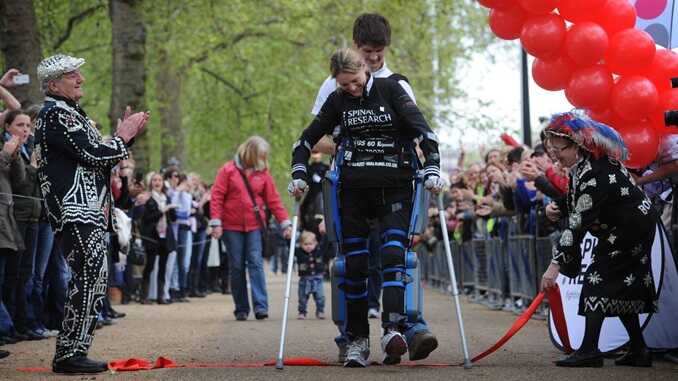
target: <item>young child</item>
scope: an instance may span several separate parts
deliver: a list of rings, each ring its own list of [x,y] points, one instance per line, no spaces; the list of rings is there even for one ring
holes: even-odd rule
[[[306,318],[307,312],[307,304],[309,295],[313,294],[316,305],[316,317],[319,319],[325,319],[324,310],[325,300],[323,286],[324,265],[322,255],[319,250],[315,234],[309,231],[303,231],[300,237],[299,246],[295,252],[295,256],[298,267],[299,282],[298,297],[299,301],[298,308],[298,319],[302,320]]]

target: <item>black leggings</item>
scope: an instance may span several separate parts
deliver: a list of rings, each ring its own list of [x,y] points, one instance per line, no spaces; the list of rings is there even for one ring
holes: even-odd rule
[[[150,276],[154,268],[156,256],[160,258],[159,259],[157,277],[158,280],[164,282],[166,269],[166,265],[169,253],[167,251],[164,238],[163,238],[157,246],[156,245],[157,250],[150,250],[146,252],[146,261],[143,272],[143,278],[144,282],[148,282],[150,280]]]
[[[369,275],[369,260],[368,239],[370,231],[367,219],[377,219],[379,223],[381,243],[379,250],[381,256],[383,280],[383,302],[382,325],[385,328],[403,329],[406,320],[405,297],[405,252],[408,242],[407,232],[411,213],[412,188],[386,188],[342,189],[340,193],[342,232],[343,240],[341,250],[346,259],[345,282],[343,286],[346,297],[346,332],[350,339],[369,336],[367,279]]]
[[[598,345],[602,327],[605,318],[603,314],[590,312],[585,315],[586,321],[584,337],[579,351],[583,353],[589,353],[598,350]],[[639,317],[636,313],[631,315],[620,315],[619,318],[624,326],[630,338],[630,347],[631,351],[638,352],[644,350],[646,346],[642,333],[639,321]]]

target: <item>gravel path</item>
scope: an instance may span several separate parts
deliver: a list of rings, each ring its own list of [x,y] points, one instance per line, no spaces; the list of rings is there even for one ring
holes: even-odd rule
[[[563,355],[550,344],[546,322],[532,320],[502,349],[475,365],[471,371],[453,367],[372,366],[366,369],[346,369],[339,367],[286,367],[284,371],[277,371],[273,367],[214,369],[199,368],[157,370],[127,373],[106,373],[102,375],[59,377],[47,372],[25,373],[16,370],[22,367],[49,367],[54,349],[54,339],[20,343],[2,348],[13,352],[10,357],[0,360],[0,380],[82,379],[119,380],[199,380],[224,379],[241,381],[271,379],[310,380],[344,380],[348,377],[391,381],[395,378],[415,380],[566,380],[589,379],[622,381],[657,380],[678,380],[678,365],[659,361],[650,369],[616,367],[610,359],[601,369],[564,369],[555,367],[552,362]],[[270,319],[263,321],[250,320],[238,323],[232,315],[233,303],[230,296],[213,294],[203,299],[191,299],[190,303],[144,306],[136,304],[115,307],[128,315],[117,324],[98,331],[90,356],[99,359],[115,359],[137,357],[152,359],[164,356],[180,364],[218,364],[262,362],[276,357],[281,323],[284,277],[268,273]],[[336,331],[329,318],[323,321],[312,318],[302,321],[296,320],[296,287],[293,283],[286,355],[290,357],[306,356],[329,362],[336,361],[336,347],[333,341]],[[436,290],[426,290],[425,316],[441,345],[428,359],[418,362],[422,364],[459,363],[462,358],[451,298]],[[465,303],[462,306],[471,353],[476,354],[493,344],[514,321],[515,315],[503,312],[493,312],[480,305]],[[380,361],[378,320],[371,320],[371,360]],[[326,282],[326,296],[331,295]],[[313,311],[313,303],[309,301],[309,310]]]

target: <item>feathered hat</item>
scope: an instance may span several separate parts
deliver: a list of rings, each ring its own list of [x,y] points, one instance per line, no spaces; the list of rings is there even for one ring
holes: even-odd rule
[[[546,136],[559,136],[571,140],[580,147],[589,152],[597,159],[604,155],[621,162],[625,161],[628,157],[628,151],[623,140],[618,132],[612,128],[604,124],[591,119],[583,110],[576,109],[569,112],[556,114],[552,116],[547,126],[543,131]]]

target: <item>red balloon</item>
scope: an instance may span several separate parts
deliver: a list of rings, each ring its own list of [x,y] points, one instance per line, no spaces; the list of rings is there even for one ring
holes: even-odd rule
[[[539,58],[535,59],[532,65],[532,77],[537,84],[544,89],[552,91],[556,91],[564,89],[567,85],[575,68],[575,66],[567,56],[562,56],[554,60],[544,60]]]
[[[489,19],[489,24],[491,29],[495,35],[502,39],[509,40],[513,40],[519,38],[526,18],[526,14],[522,8],[516,6],[507,10],[494,9],[490,12]]]
[[[609,45],[609,40],[607,34],[604,29],[597,24],[592,22],[585,21],[572,25],[568,30],[565,42],[565,50],[567,54],[574,62],[580,66],[587,66],[595,64],[604,58]]]
[[[565,21],[561,16],[554,14],[539,16],[533,16],[525,21],[520,37],[524,49],[530,54],[538,58],[546,58],[544,59],[554,58],[558,55],[565,39],[566,31]]]
[[[666,126],[664,119],[664,112],[656,112],[651,115],[649,119],[656,133],[660,139],[660,142],[663,136],[671,134],[678,134],[678,128],[675,126]]]
[[[636,169],[643,168],[647,166],[654,161],[657,155],[659,144],[659,137],[649,120],[638,122],[620,126],[617,130],[620,134],[628,150],[629,154],[628,160],[624,162],[625,166]]]
[[[661,93],[659,97],[659,107],[660,111],[672,110],[678,110],[678,88],[674,89],[671,89],[667,91]]]
[[[620,116],[615,113],[611,108],[608,108],[603,110],[587,110],[587,114],[593,119],[604,124],[613,128],[620,125],[625,123]]]
[[[623,30],[630,28],[634,28],[636,21],[636,12],[634,7],[629,0],[607,0],[603,6],[596,12],[592,20],[601,25],[608,33],[610,37]]]
[[[597,110],[606,108],[612,88],[614,84],[612,75],[607,68],[601,65],[594,65],[594,66],[583,68],[575,71],[572,76],[565,90],[566,97],[570,103],[576,107]]]
[[[559,14],[571,22],[579,22],[591,20],[597,11],[604,5],[606,0],[560,0],[558,7]]]
[[[659,92],[665,91],[671,88],[670,78],[678,77],[678,54],[666,49],[658,49],[650,66],[646,69],[648,77],[653,81]]]
[[[655,86],[649,79],[641,76],[626,76],[620,78],[614,86],[612,90],[610,101],[613,110],[627,122],[636,122],[644,118],[648,117],[650,113],[656,109],[659,103],[659,95]]]
[[[554,10],[558,4],[558,0],[518,0],[519,5],[525,10],[530,13],[535,14],[547,14]]]
[[[653,39],[647,32],[636,29],[626,29],[614,35],[611,39],[609,48],[606,55],[606,59],[608,66],[614,73],[621,74],[635,74],[639,73],[648,67],[653,61],[656,49]]]
[[[493,9],[499,9],[504,10],[509,9],[516,5],[516,0],[478,0],[478,1],[482,6]]]

